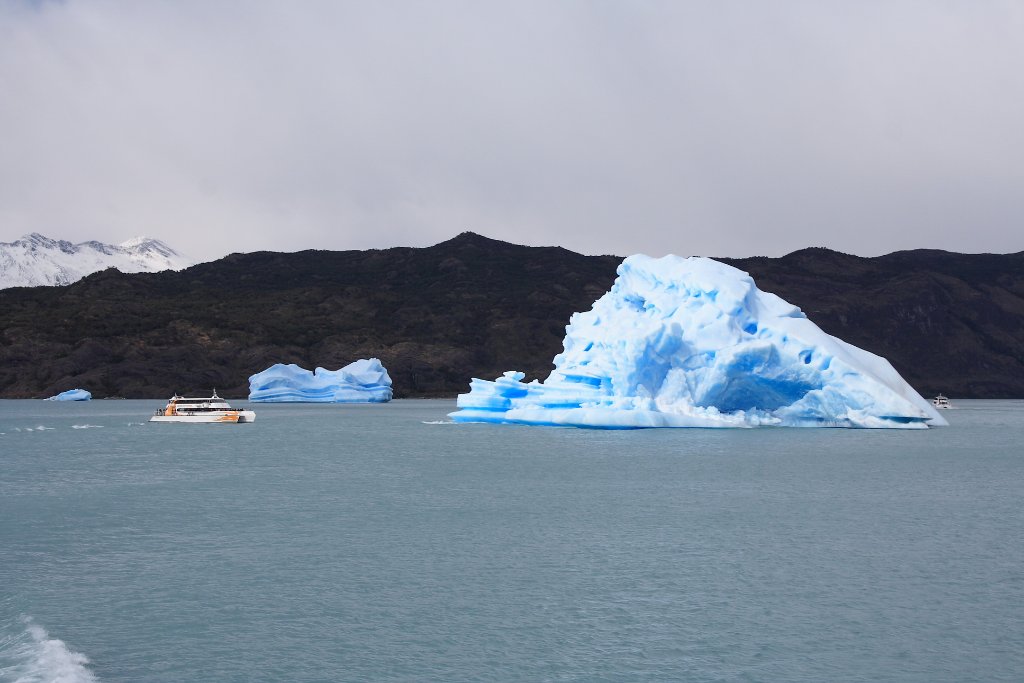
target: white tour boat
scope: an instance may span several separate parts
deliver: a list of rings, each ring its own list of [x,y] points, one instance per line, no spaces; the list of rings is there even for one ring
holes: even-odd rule
[[[149,422],[223,423],[250,423],[255,421],[255,411],[234,409],[214,391],[212,396],[208,398],[187,398],[176,395],[172,396],[165,408],[156,411]]]
[[[941,409],[948,409],[952,408],[951,404],[948,398],[941,394],[938,394],[932,401],[934,407]]]

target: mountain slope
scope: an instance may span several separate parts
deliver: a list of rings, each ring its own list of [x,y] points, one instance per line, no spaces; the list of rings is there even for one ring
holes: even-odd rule
[[[248,376],[279,362],[336,369],[358,358],[380,357],[393,377],[396,397],[452,395],[467,390],[470,376],[490,378],[515,367],[532,377],[547,376],[572,312],[587,310],[611,286],[620,257],[588,257],[559,248],[523,247],[468,233],[431,247],[363,251],[236,254],[178,272],[125,274],[109,269],[64,288],[11,289],[0,291],[0,397],[47,396],[71,387],[85,387],[96,396],[163,397],[172,393],[216,389],[228,397],[246,396]],[[927,396],[941,391],[955,397],[1024,397],[1024,254],[967,255],[925,251],[901,252],[878,258],[863,258],[810,248],[781,258],[721,259],[750,272],[760,286],[800,306],[826,331],[888,358],[911,384]]]
[[[0,243],[0,288],[40,286],[67,285],[89,274],[113,267],[126,273],[180,270],[194,263],[161,241],[143,237],[134,238],[119,245],[112,245],[91,241],[75,244],[62,240],[53,240],[37,233],[33,233],[11,243]]]

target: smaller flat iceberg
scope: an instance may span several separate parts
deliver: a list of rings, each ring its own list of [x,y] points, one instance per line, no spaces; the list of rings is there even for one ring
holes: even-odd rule
[[[366,403],[389,402],[392,398],[392,380],[378,358],[358,360],[334,372],[318,366],[313,372],[294,364],[277,364],[249,378],[250,389],[249,400],[255,402]]]
[[[92,399],[92,396],[90,392],[82,389],[74,389],[65,391],[54,396],[44,399],[48,401],[87,401]]]

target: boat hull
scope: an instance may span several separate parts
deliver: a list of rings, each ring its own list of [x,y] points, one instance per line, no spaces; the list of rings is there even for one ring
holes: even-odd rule
[[[208,424],[222,424],[251,423],[255,421],[255,411],[235,410],[222,413],[183,415],[185,414],[165,415],[155,415],[150,418],[150,422],[207,423]]]

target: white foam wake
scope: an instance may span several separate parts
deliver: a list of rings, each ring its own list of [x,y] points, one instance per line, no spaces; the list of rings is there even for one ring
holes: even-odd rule
[[[85,655],[72,651],[62,640],[51,638],[44,628],[25,618],[23,630],[14,636],[0,636],[0,683],[95,683],[99,680],[86,666],[89,662]]]
[[[102,425],[82,424],[71,425],[73,429],[83,429],[100,428],[104,427]]]

